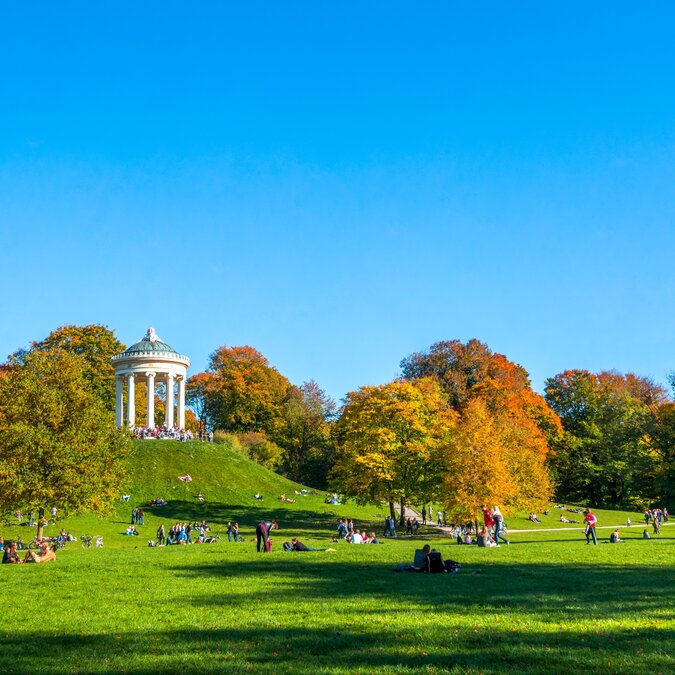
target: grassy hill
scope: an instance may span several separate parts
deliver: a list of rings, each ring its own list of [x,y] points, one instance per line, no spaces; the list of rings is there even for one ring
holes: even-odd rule
[[[167,526],[177,521],[207,520],[216,533],[224,533],[228,521],[239,521],[241,533],[248,538],[253,534],[255,523],[263,519],[275,518],[289,535],[324,541],[334,533],[337,520],[341,517],[353,518],[357,527],[380,530],[388,509],[386,505],[361,506],[352,501],[338,506],[324,504],[325,493],[319,491],[301,492],[306,487],[293,482],[255,463],[225,444],[155,440],[134,442],[129,483],[122,493],[130,495],[129,502],[117,501],[112,516],[101,518],[86,514],[60,518],[57,526],[51,525],[45,531],[50,536],[63,527],[77,536],[87,534],[104,536],[106,546],[119,547],[137,546],[153,537],[161,521]],[[532,524],[524,513],[508,515],[507,521],[511,530],[543,530],[551,528],[579,529],[580,525],[559,523],[561,513],[572,519],[583,521],[583,516],[551,508],[549,515],[539,514],[542,524]],[[636,527],[643,523],[641,514],[622,511],[596,510],[600,526],[624,525],[629,516]],[[138,526],[141,536],[132,538],[121,535],[131,521],[131,510],[135,505],[145,509],[145,526]],[[7,538],[31,539],[35,532],[24,527],[5,526],[1,532]],[[157,497],[169,502],[163,507],[145,506]],[[431,528],[423,528],[422,534],[437,536],[438,532]],[[279,498],[283,493],[297,503],[282,503]],[[181,482],[178,477],[188,474],[194,479],[189,483]],[[258,492],[265,498],[260,502],[253,497]],[[206,499],[198,502],[197,496],[200,490]]]
[[[353,504],[338,506],[324,504],[325,493],[317,491],[301,492],[305,487],[287,479],[255,463],[225,444],[153,440],[134,442],[131,463],[130,482],[122,492],[130,496],[129,501],[117,501],[111,516],[100,518],[87,513],[59,518],[57,526],[51,525],[44,530],[47,536],[55,535],[61,527],[77,536],[84,534],[104,536],[105,546],[120,547],[137,546],[154,537],[161,521],[167,526],[177,522],[206,520],[216,533],[224,534],[228,520],[239,522],[241,534],[251,537],[257,521],[272,518],[277,519],[283,530],[293,530],[287,535],[326,539],[334,532],[338,517],[351,517],[363,527],[380,526],[386,510],[371,506],[364,507]],[[131,511],[135,505],[145,509],[145,525],[137,527],[140,537],[124,537],[123,532],[131,521]],[[21,537],[26,542],[34,536],[34,530],[13,525],[2,529],[5,539]],[[167,501],[166,506],[156,507],[146,505],[157,497]],[[283,494],[297,503],[280,502],[279,497]],[[179,476],[192,476],[192,482],[179,481]],[[200,490],[205,498],[202,503],[196,498]],[[261,501],[254,499],[256,492],[265,498]]]

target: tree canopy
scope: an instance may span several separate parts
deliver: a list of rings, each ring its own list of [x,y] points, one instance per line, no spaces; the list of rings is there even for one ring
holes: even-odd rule
[[[592,505],[626,505],[641,507],[658,498],[658,486],[654,479],[661,467],[654,466],[655,462],[667,462],[667,449],[659,446],[668,442],[670,431],[667,399],[665,390],[648,379],[630,373],[625,375],[614,372],[591,373],[585,370],[569,370],[546,380],[546,400],[561,418],[565,434],[558,448],[554,463],[560,498],[587,501]]]
[[[15,362],[6,366],[0,379],[0,510],[6,513],[21,508],[40,510],[50,506],[66,512],[84,510],[103,512],[119,494],[125,476],[124,463],[129,441],[124,433],[115,428],[114,415],[91,386],[90,365],[87,360],[58,347],[53,350],[36,349],[24,354],[20,363]]]
[[[210,355],[208,371],[191,377],[188,384],[188,395],[193,404],[203,405],[202,416],[209,420],[213,428],[235,433],[264,432],[273,440],[277,439],[283,427],[283,409],[291,387],[290,381],[273,368],[260,352],[250,346],[234,347],[221,346]]]
[[[115,411],[115,371],[111,362],[112,357],[124,351],[125,347],[110,329],[99,324],[92,324],[88,326],[77,326],[73,325],[61,326],[49,334],[46,338],[32,343],[28,349],[21,349],[10,356],[8,364],[22,364],[28,355],[37,352],[44,352],[50,354],[64,353],[79,357],[83,361],[84,371],[84,380],[90,391],[101,399],[108,410]]]
[[[335,466],[332,471],[332,482],[338,489],[362,502],[388,502],[392,508],[395,501],[401,505],[401,520],[404,516],[405,506],[413,502],[424,502],[432,498],[440,485],[444,467],[442,447],[456,422],[456,414],[451,408],[437,383],[430,379],[422,379],[411,382],[400,380],[380,386],[363,387],[348,395],[335,431],[338,448]]]

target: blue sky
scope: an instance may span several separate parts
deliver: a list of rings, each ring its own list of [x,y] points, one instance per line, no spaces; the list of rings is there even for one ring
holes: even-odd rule
[[[675,11],[669,3],[432,3],[151,3],[82,3],[8,5],[0,9],[0,356],[7,354],[65,323],[105,323],[127,344],[138,340],[150,324],[176,349],[191,356],[193,373],[206,368],[208,354],[220,345],[252,344],[296,384],[313,378],[337,399],[361,385],[385,382],[397,376],[400,359],[439,340],[477,338],[524,366],[540,391],[546,378],[568,368],[615,369],[649,375],[662,382],[673,367],[675,211],[675,43],[671,37]]]

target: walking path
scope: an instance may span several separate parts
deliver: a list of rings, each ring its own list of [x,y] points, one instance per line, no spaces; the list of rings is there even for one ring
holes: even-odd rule
[[[508,534],[519,533],[554,532],[561,531],[584,531],[585,527],[579,526],[573,527],[543,528],[519,529],[508,529]],[[649,526],[645,526],[633,524],[629,527],[625,524],[613,525],[596,526],[596,529],[634,529],[638,527],[643,527],[652,528],[651,523]],[[452,528],[448,527],[440,526],[434,523],[426,523],[434,526],[447,533],[452,532]],[[662,523],[660,527],[666,527],[675,523]]]
[[[521,533],[571,531],[579,531],[584,532],[585,528],[584,524],[576,525],[572,527],[540,528],[520,529],[508,529],[508,534]],[[631,529],[639,527],[648,528],[652,528],[651,521],[648,525],[640,522],[634,522],[631,526],[627,526],[624,521],[624,524],[596,526],[596,529]],[[435,521],[428,519],[426,525],[435,527],[440,530],[449,534],[454,530],[451,527],[438,525]],[[422,522],[422,515],[409,507],[406,507],[406,518],[417,518],[420,523]],[[662,523],[660,527],[666,527],[675,523],[667,522],[669,523]],[[395,506],[398,515],[400,513],[400,506],[397,502]]]

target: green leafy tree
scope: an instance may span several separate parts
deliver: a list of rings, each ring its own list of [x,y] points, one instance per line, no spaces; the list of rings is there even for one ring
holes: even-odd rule
[[[444,457],[441,450],[456,421],[456,416],[437,384],[428,378],[411,382],[400,380],[385,385],[365,387],[348,394],[340,418],[334,427],[338,447],[336,463],[331,473],[331,483],[340,491],[364,503],[387,501],[394,517],[394,502],[401,504],[400,520],[404,522],[406,505],[414,502],[423,503],[431,499],[439,487],[444,469]]]
[[[34,510],[40,514],[38,536],[42,535],[44,508],[55,507],[65,513],[79,511],[105,512],[120,492],[125,476],[125,462],[129,441],[125,433],[115,428],[114,415],[91,386],[90,365],[85,358],[71,354],[68,350],[39,348],[23,355],[20,363],[14,362],[4,367],[0,379],[0,509],[6,514],[20,508]]]
[[[282,442],[284,449],[284,460],[283,464],[284,474],[295,481],[321,488],[326,486],[328,473],[334,461],[334,447],[331,439],[330,426],[336,415],[336,403],[313,381],[309,381],[298,387],[292,387],[284,409],[285,425]]]
[[[18,352],[9,360],[20,364],[26,356],[38,351],[50,354],[65,353],[77,356],[84,361],[84,377],[91,391],[102,400],[108,410],[115,411],[115,388],[114,369],[111,362],[112,357],[124,351],[125,345],[116,338],[113,332],[103,325],[94,324],[86,326],[68,325],[62,326],[51,332],[45,339],[33,343],[29,349]]]
[[[653,475],[654,451],[649,432],[654,429],[655,416],[666,401],[665,391],[648,379],[631,374],[623,375],[613,372],[590,373],[584,370],[569,370],[546,380],[546,400],[560,418],[565,432],[554,459],[558,484],[557,493],[560,498],[573,501],[585,501],[594,506],[609,505],[622,505],[638,507],[653,498],[653,488],[648,477]]]

